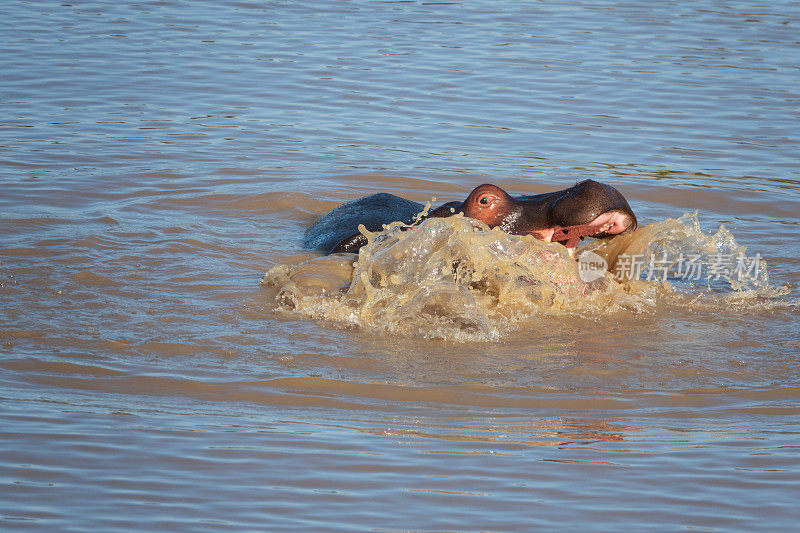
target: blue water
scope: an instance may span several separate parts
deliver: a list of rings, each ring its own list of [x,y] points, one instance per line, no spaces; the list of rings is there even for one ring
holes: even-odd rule
[[[796,30],[798,8],[792,1],[756,7],[747,2],[635,3],[472,2],[468,3],[370,2],[303,3],[173,2],[57,5],[47,2],[25,2],[6,7],[2,56],[5,157],[31,176],[84,176],[129,169],[189,172],[196,176],[223,175],[225,167],[260,172],[293,180],[352,172],[475,172],[515,176],[558,161],[561,173],[569,166],[645,166],[649,169],[796,180],[798,81]]]

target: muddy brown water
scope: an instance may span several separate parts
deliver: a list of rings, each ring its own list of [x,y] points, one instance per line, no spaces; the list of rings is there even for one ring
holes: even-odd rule
[[[692,3],[360,2],[145,2],[134,4],[21,2],[3,6],[0,49],[0,529],[46,531],[445,531],[612,530],[793,531],[800,517],[800,329],[798,325],[800,170],[798,3]],[[358,300],[280,300],[277,287],[258,284],[266,272],[314,260],[302,279],[318,290],[341,268],[300,247],[303,231],[321,214],[347,200],[385,190],[420,202],[461,199],[479,183],[493,182],[518,195],[551,191],[590,176],[624,192],[644,226],[698,213],[691,239],[708,236],[712,246],[762,260],[768,277],[740,290],[704,271],[698,280],[625,282],[578,297],[568,272],[545,267],[535,242],[511,260],[479,256],[490,244],[457,252],[494,276],[419,293],[398,292],[377,302],[363,285]],[[421,275],[409,263],[374,263],[369,279],[382,290]],[[416,233],[420,247],[434,242],[432,234]],[[506,252],[520,242],[497,237]],[[455,255],[454,240],[435,249]]]

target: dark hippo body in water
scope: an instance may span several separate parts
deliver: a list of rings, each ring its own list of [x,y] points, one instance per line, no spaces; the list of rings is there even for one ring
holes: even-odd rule
[[[637,228],[636,217],[623,195],[613,187],[591,180],[586,180],[566,189],[548,193],[513,197],[497,186],[486,184],[476,187],[463,202],[449,202],[431,211],[426,217],[445,217],[460,213],[512,234],[523,235],[529,234],[548,242],[561,242],[572,252],[580,239],[587,236],[600,238],[631,231]],[[398,221],[411,225],[420,221],[425,205],[386,193],[379,193],[340,205],[323,216],[304,233],[305,248],[322,250],[327,253],[355,252],[366,243],[366,237],[359,232],[360,225],[373,232],[381,230],[385,224]]]

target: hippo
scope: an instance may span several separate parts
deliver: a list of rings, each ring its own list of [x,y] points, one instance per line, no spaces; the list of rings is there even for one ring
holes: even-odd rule
[[[343,204],[321,217],[305,232],[303,245],[307,248],[319,250],[329,254],[343,252],[354,253],[368,241],[357,229],[362,223],[369,232],[380,231],[384,225],[398,220],[411,227],[425,218],[451,216],[459,213],[511,234],[533,236],[544,241],[562,243],[572,255],[579,241],[586,237],[602,238],[630,232],[637,228],[637,219],[624,196],[613,187],[591,180],[584,180],[566,189],[548,193],[513,197],[496,185],[484,184],[475,188],[463,202],[449,202],[433,210],[427,216],[419,217],[425,205],[386,193],[379,193]]]

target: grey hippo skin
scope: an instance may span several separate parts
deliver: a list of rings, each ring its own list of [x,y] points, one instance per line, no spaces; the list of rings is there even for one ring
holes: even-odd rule
[[[601,238],[633,231],[637,226],[636,217],[623,195],[613,187],[591,180],[585,180],[567,189],[548,193],[512,197],[499,187],[489,184],[477,186],[463,202],[449,202],[433,210],[427,217],[445,217],[460,213],[512,234],[521,235],[529,234],[548,242],[560,242],[573,251],[578,240],[585,236]],[[423,209],[425,205],[386,193],[379,193],[340,205],[323,216],[304,233],[304,247],[329,253],[356,252],[367,240],[357,229],[361,223],[371,232],[380,231],[385,224],[396,221],[410,225],[417,222],[415,218]]]

